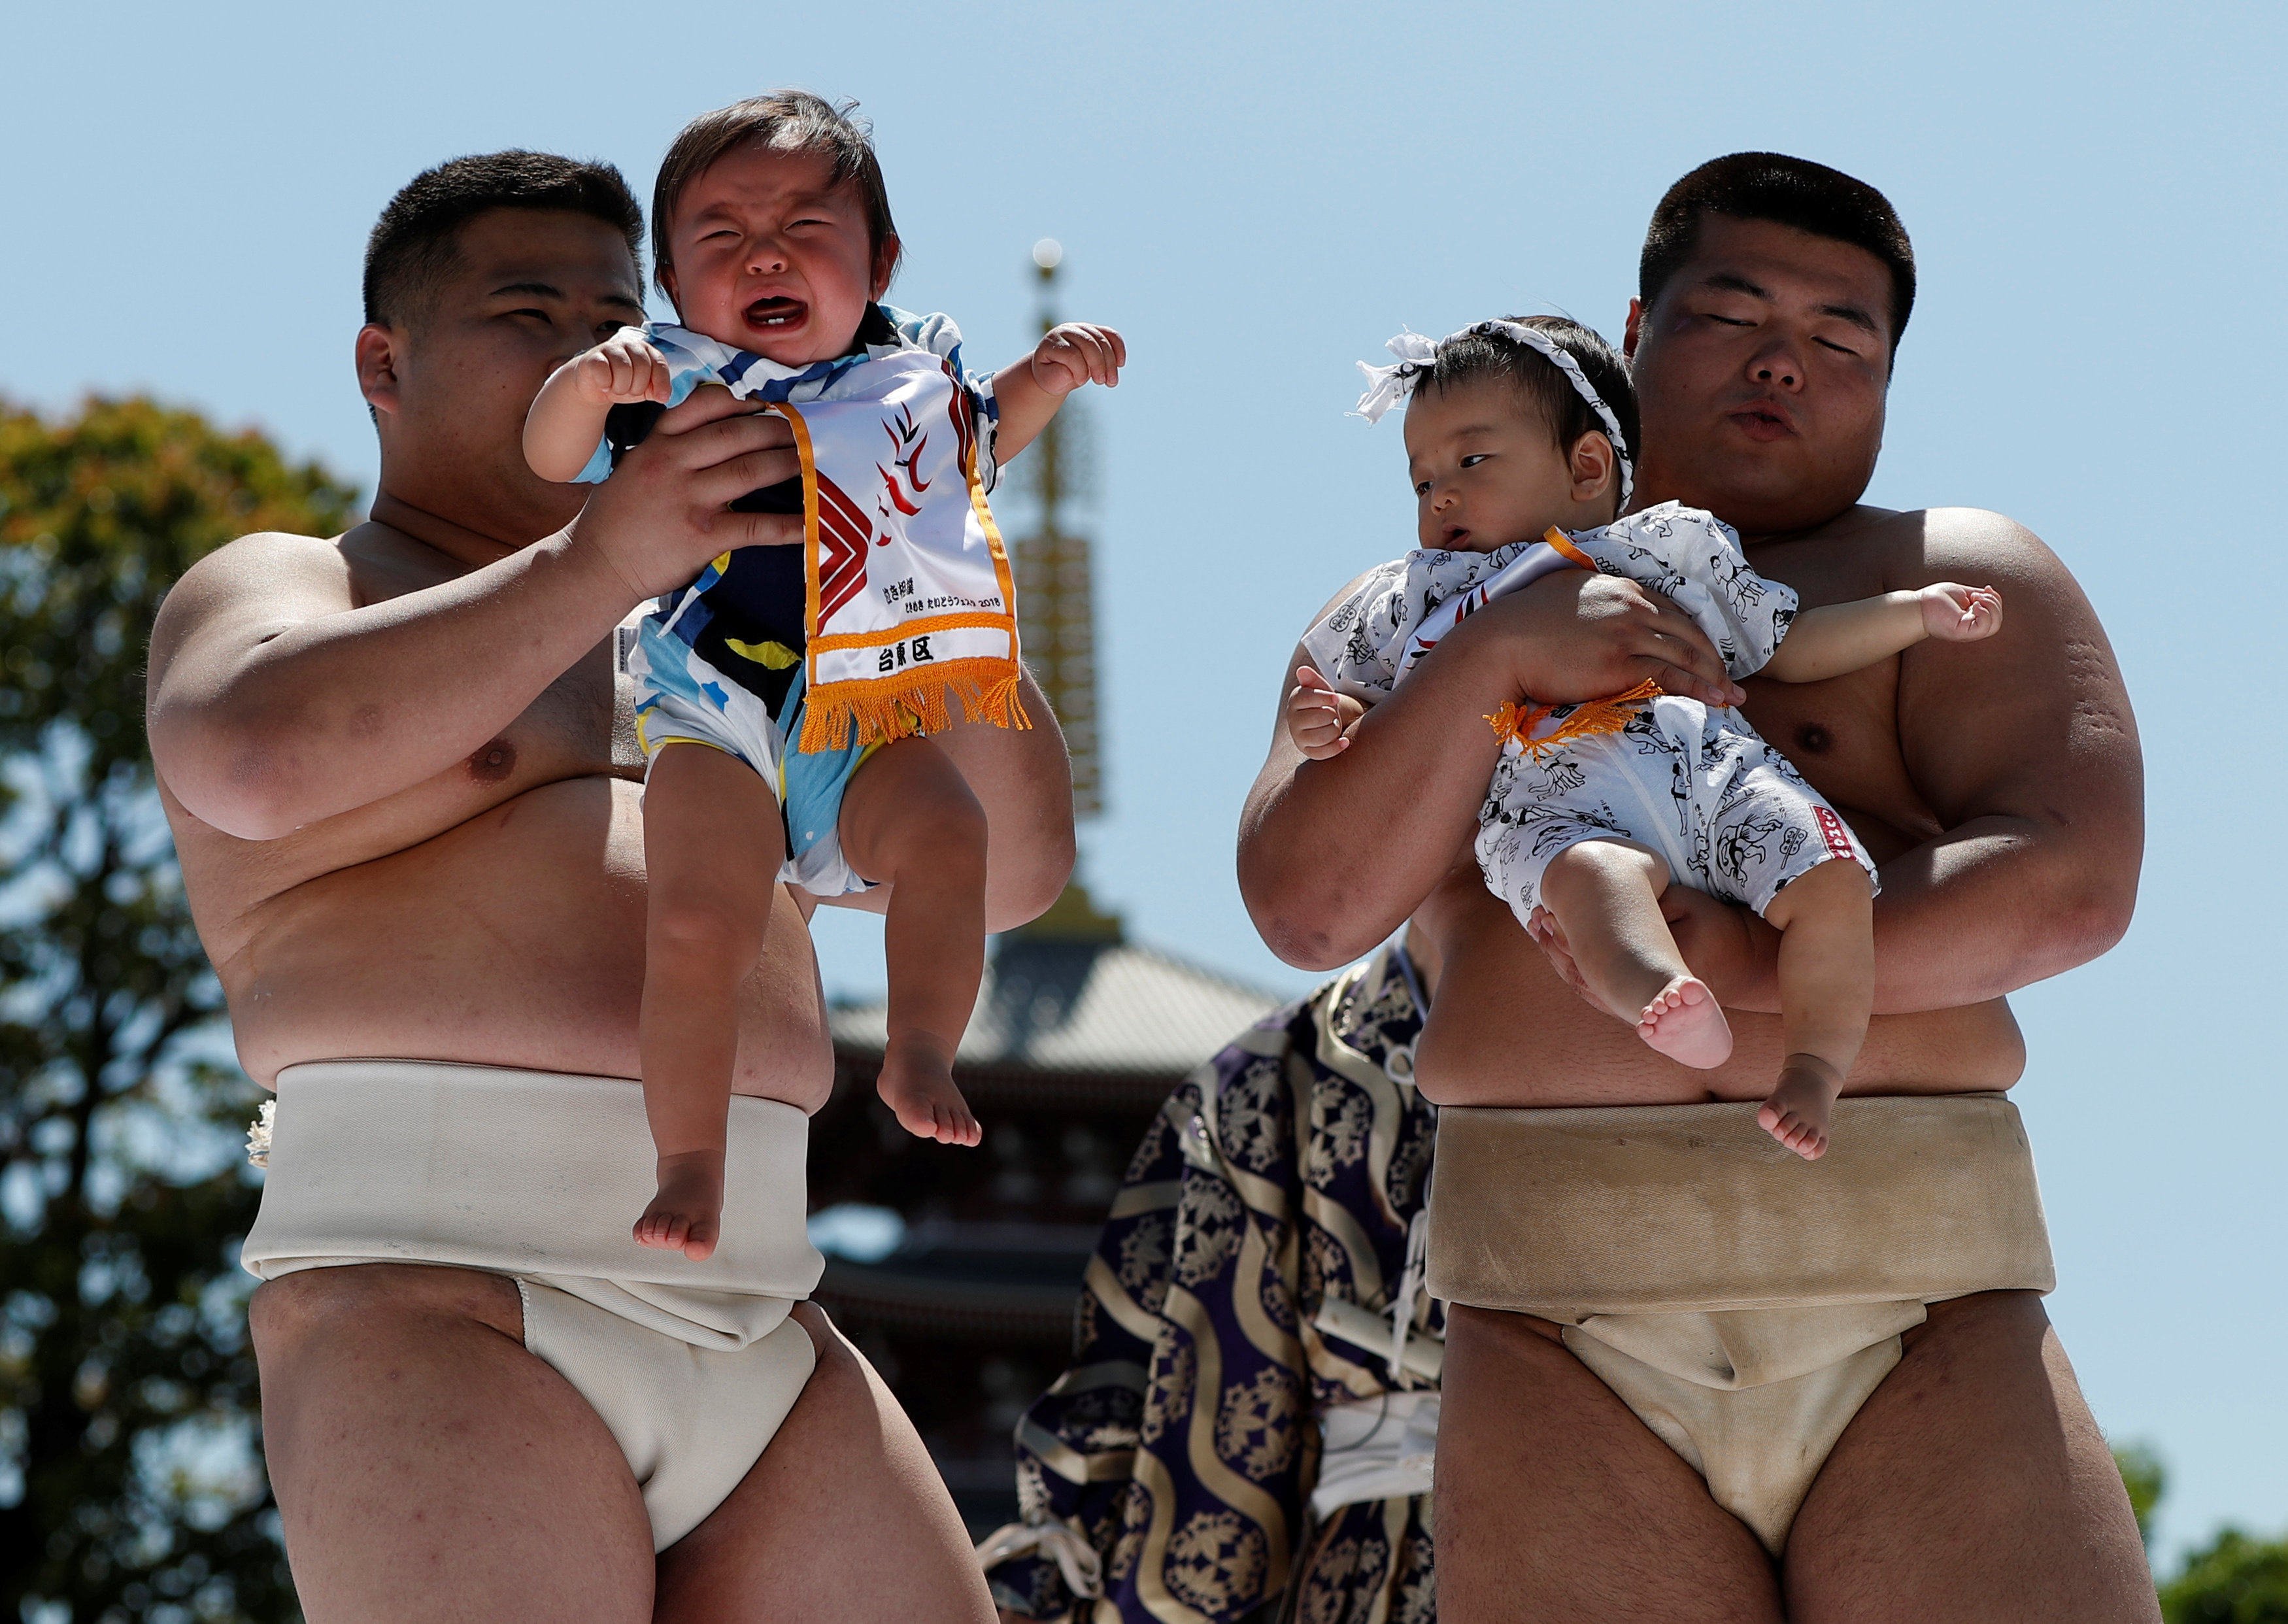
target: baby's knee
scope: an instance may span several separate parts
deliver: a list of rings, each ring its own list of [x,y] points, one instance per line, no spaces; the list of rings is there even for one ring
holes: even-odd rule
[[[890,841],[895,868],[918,870],[945,879],[973,878],[981,886],[986,866],[988,835],[987,816],[980,802],[957,774],[933,784],[928,794],[910,799],[901,809],[900,825]]]
[[[1836,858],[1821,863],[1786,886],[1774,900],[1792,899],[1797,910],[1808,904],[1839,913],[1871,913],[1875,887],[1869,873],[1855,862]]]
[[[745,962],[759,956],[767,913],[741,907],[720,891],[695,887],[653,895],[647,934],[652,949],[687,956]]]
[[[1593,839],[1576,841],[1551,857],[1541,873],[1538,888],[1543,902],[1553,908],[1563,907],[1570,897],[1601,892],[1635,875],[1651,882],[1659,862],[1641,848],[1618,840]],[[1665,869],[1661,867],[1659,878],[1665,880]]]
[[[1834,857],[1791,879],[1764,907],[1764,920],[1784,930],[1811,915],[1835,924],[1864,924],[1874,927],[1874,882],[1861,865]]]

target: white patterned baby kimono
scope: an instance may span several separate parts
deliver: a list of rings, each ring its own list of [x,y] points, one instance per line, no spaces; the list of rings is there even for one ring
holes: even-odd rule
[[[1642,692],[1585,705],[1505,706],[1497,723],[1506,737],[1482,814],[1476,852],[1489,886],[1524,921],[1538,904],[1541,876],[1555,855],[1584,840],[1625,840],[1661,855],[1676,881],[1763,913],[1780,888],[1829,859],[1855,861],[1873,879],[1875,868],[1840,816],[1736,710]],[[1487,602],[1564,568],[1589,568],[1633,579],[1669,597],[1695,618],[1737,680],[1769,661],[1795,613],[1797,594],[1748,567],[1733,530],[1707,513],[1669,502],[1569,537],[1560,532],[1484,554],[1422,549],[1376,569],[1303,638],[1305,651],[1338,690],[1370,705],[1386,697],[1456,623]]]

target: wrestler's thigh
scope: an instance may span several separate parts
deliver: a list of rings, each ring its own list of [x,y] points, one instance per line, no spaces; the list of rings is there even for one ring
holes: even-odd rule
[[[818,1365],[783,1425],[735,1491],[703,1524],[659,1558],[657,1624],[989,1624],[995,1618],[989,1591],[956,1508],[919,1437],[880,1378],[814,1304],[795,1310],[817,1349]]]
[[[2071,1620],[2077,1624],[2157,1620],[2157,1604],[2132,1512],[2117,1469],[2036,1294],[1992,1292],[1933,1306],[1927,1324],[1907,1334],[1904,1357],[1852,1421],[1811,1489],[1791,1531],[1784,1578],[1794,1624],[1879,1624],[1883,1620]]]
[[[650,1616],[653,1570],[650,1534],[640,1493],[618,1446],[594,1412],[557,1372],[522,1347],[520,1306],[514,1286],[503,1277],[455,1269],[382,1264],[304,1270],[259,1287],[250,1315],[261,1383],[263,1445],[301,1606],[312,1624],[373,1620],[643,1620]]]
[[[1700,1477],[1653,1434],[1545,1328],[1524,1317],[1458,1307],[1450,1310],[1435,1474],[1435,1558],[1441,1624],[1507,1624],[1519,1619],[1656,1620],[1680,1624],[1776,1624],[1782,1616],[1770,1561],[1745,1526],[1712,1502]]]

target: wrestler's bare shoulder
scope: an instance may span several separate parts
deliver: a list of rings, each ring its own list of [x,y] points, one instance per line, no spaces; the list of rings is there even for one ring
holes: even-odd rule
[[[620,848],[640,843],[632,803],[637,761],[615,760],[615,681],[608,649],[598,648],[536,697],[523,713],[464,760],[368,804],[279,832],[239,829],[229,816],[233,754],[270,747],[244,737],[295,723],[273,699],[250,724],[231,692],[268,642],[296,629],[435,585],[461,572],[455,561],[386,526],[368,522],[334,539],[271,533],[243,537],[199,561],[163,604],[152,642],[150,729],[162,792],[203,942],[230,985],[243,952],[293,919],[336,913],[343,890],[409,898],[427,890],[397,870],[417,852],[422,870],[456,869],[459,897],[500,888],[509,869],[543,851],[604,853],[596,884],[632,864]],[[502,848],[502,831],[516,820],[512,854]],[[356,696],[350,696],[346,726],[357,730]]]
[[[2000,513],[1967,506],[1895,510],[1860,506],[1807,534],[1749,541],[1749,551],[1758,569],[1805,592],[1807,602],[1836,601],[1950,579],[2022,588],[2071,584],[2071,576],[2057,555],[2029,529]]]
[[[354,607],[350,569],[340,545],[345,537],[324,538],[282,532],[257,532],[227,543],[197,561],[169,591],[154,622],[148,673],[154,699],[179,658],[187,651],[195,655],[220,637],[272,635],[303,618]]]
[[[212,551],[192,566],[168,593],[155,621],[151,648],[153,692],[185,649],[224,638],[239,646],[266,641],[300,621],[362,607],[439,584],[460,571],[444,555],[388,525],[369,519],[335,537],[322,537],[288,532],[251,532]]]

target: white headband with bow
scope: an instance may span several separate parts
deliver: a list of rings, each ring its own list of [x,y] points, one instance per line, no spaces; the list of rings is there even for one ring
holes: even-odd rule
[[[1625,510],[1633,490],[1633,468],[1629,448],[1613,412],[1585,375],[1576,358],[1542,330],[1511,322],[1490,321],[1474,324],[1437,341],[1407,329],[1388,341],[1386,347],[1398,359],[1393,365],[1378,367],[1364,361],[1358,363],[1369,384],[1353,412],[1373,423],[1411,394],[1420,376],[1434,364],[1439,346],[1465,337],[1498,335],[1528,345],[1557,367],[1600,420],[1614,449],[1620,474],[1620,505]]]

